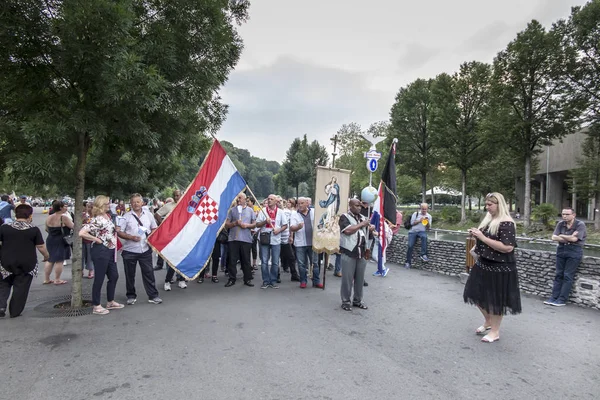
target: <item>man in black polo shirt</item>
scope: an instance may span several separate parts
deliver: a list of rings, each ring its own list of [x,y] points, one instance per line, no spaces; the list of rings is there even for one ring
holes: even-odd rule
[[[562,216],[563,220],[558,223],[552,236],[552,240],[558,242],[556,264],[556,271],[551,298],[545,301],[544,304],[555,306],[565,306],[571,290],[575,274],[583,256],[583,248],[586,238],[586,225],[581,221],[575,219],[575,211],[571,208],[566,208],[562,210]]]

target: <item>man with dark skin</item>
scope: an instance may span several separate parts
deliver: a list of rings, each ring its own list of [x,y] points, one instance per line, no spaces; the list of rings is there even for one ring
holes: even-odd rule
[[[362,309],[367,309],[367,306],[362,302],[364,277],[366,266],[365,254],[367,246],[367,241],[369,233],[376,236],[375,227],[369,223],[369,219],[361,215],[361,202],[357,199],[351,199],[349,202],[348,213],[341,215],[339,223],[341,234],[340,243],[340,247],[342,271],[341,297],[342,301],[342,308],[347,311],[351,311],[353,306]],[[351,295],[354,288],[354,296]]]

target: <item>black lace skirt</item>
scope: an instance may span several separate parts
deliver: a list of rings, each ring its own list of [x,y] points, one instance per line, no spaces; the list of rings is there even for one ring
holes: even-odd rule
[[[480,259],[471,270],[465,287],[463,296],[465,303],[475,304],[487,312],[494,315],[518,314],[522,311],[518,277],[516,263],[501,263],[495,262],[485,259]]]

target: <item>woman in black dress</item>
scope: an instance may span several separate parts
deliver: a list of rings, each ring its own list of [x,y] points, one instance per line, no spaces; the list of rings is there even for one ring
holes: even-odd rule
[[[49,255],[47,251],[39,228],[32,224],[33,207],[26,205],[18,205],[15,209],[16,221],[0,226],[0,241],[2,245],[0,249],[0,317],[5,317],[8,299],[12,290],[12,295],[9,308],[11,318],[18,317],[24,309],[33,277],[37,274],[37,260],[36,249],[47,259]]]
[[[476,305],[484,316],[484,324],[475,330],[477,334],[485,334],[481,341],[491,343],[500,339],[499,330],[503,316],[508,313],[517,314],[522,312],[517,269],[514,249],[517,245],[515,224],[509,213],[508,208],[503,196],[499,193],[494,192],[487,195],[485,201],[488,213],[478,228],[469,228],[469,233],[477,239],[476,243],[471,252],[477,261],[470,273],[465,287],[463,296],[465,302]]]
[[[72,219],[64,215],[68,212],[67,206],[61,201],[55,200],[52,204],[53,214],[48,216],[46,223],[46,229],[48,233],[46,241],[46,245],[50,256],[48,260],[45,264],[44,271],[45,276],[43,284],[48,284],[53,283],[56,285],[66,284],[68,282],[60,279],[63,271],[63,262],[71,257],[71,249],[62,238],[74,227]],[[50,281],[50,273],[54,270],[55,274],[55,279]]]

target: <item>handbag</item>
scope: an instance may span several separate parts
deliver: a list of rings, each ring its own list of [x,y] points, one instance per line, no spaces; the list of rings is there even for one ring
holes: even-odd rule
[[[71,229],[67,235],[63,234],[63,242],[68,246],[72,246],[73,244],[74,239],[73,238],[73,230]],[[62,221],[62,215],[60,219],[61,225],[61,229],[64,233],[64,225]]]
[[[265,232],[260,232],[259,239],[260,244],[263,245],[270,245],[271,239],[271,231],[263,231]]]
[[[222,244],[224,244],[228,242],[228,235],[225,229],[224,229],[222,230],[221,230],[217,238],[217,241]]]
[[[138,224],[140,227],[144,227],[144,226],[141,221],[135,214],[135,212],[133,212],[131,213],[136,220]],[[144,232],[147,239],[149,236],[149,234],[147,230],[144,230]],[[143,210],[142,213],[143,215]]]

